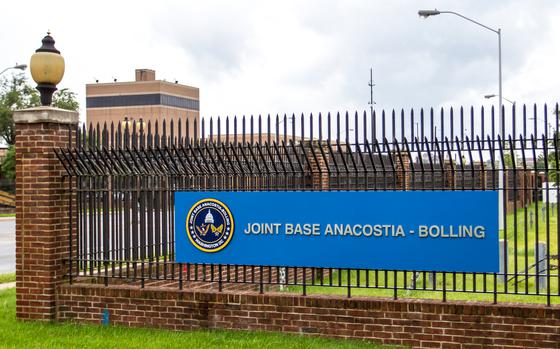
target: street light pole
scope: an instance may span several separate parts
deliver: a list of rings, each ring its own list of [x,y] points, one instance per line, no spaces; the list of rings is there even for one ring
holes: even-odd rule
[[[472,19],[453,11],[440,11],[436,10],[419,10],[418,15],[425,18],[441,14],[451,14],[457,16],[482,27],[497,34],[498,36],[498,58],[499,96],[499,129],[498,133],[503,142],[505,134],[505,129],[503,119],[503,107],[502,84],[502,61],[501,38],[501,28],[496,29],[492,28]],[[498,208],[499,216],[499,228],[501,231],[504,227],[503,216],[504,191],[503,170],[499,177],[498,185],[499,185],[498,201],[499,209]],[[495,146],[494,153],[494,157],[497,162],[499,169],[500,161],[498,157],[497,158],[498,153]]]
[[[498,36],[498,40],[499,62],[499,114],[500,118],[499,123],[501,138],[502,138],[502,140],[505,135],[505,129],[503,119],[503,106],[502,83],[502,61],[501,38],[501,28],[498,28],[497,32]],[[502,176],[499,177],[502,178]],[[501,223],[501,218],[500,221]]]
[[[374,103],[373,96],[373,88],[375,85],[373,81],[373,75],[372,68],[370,68],[370,80],[368,84],[368,85],[370,88],[370,101],[367,103],[371,106],[370,107],[371,116],[373,116],[373,112],[375,101]]]

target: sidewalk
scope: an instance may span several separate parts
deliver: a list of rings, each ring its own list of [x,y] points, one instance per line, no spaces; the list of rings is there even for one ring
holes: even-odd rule
[[[9,282],[11,283],[6,283],[0,284],[0,290],[2,290],[11,288],[15,288],[16,286],[16,282]]]

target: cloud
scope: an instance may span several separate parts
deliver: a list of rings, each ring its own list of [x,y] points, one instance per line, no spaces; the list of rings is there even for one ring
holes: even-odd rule
[[[151,19],[154,30],[163,43],[169,46],[176,46],[184,52],[199,75],[209,79],[214,79],[226,74],[231,74],[241,68],[244,55],[250,50],[249,39],[255,29],[252,22],[252,10],[248,3],[236,2],[222,2],[211,1],[203,2],[189,3],[187,7],[183,2],[176,3],[169,6],[162,6]]]
[[[418,4],[407,1],[284,1],[280,2],[234,1],[207,1],[117,2],[103,1],[88,5],[67,1],[50,6],[31,1],[23,23],[20,16],[7,16],[0,25],[0,37],[6,50],[0,59],[1,67],[27,60],[39,44],[46,29],[51,29],[67,62],[67,71],[61,87],[68,87],[77,92],[84,104],[84,86],[95,78],[109,82],[113,76],[121,80],[133,80],[134,68],[155,68],[158,77],[200,87],[202,115],[289,113],[366,109],[369,98],[369,68],[373,67],[376,85],[374,95],[380,109],[479,104],[489,102],[481,98],[485,93],[497,93],[497,38],[495,34],[452,15],[444,15],[424,20],[417,17]],[[553,1],[437,1],[426,2],[422,7],[455,10],[493,27],[501,27],[503,31],[504,94],[516,100],[539,101],[554,99],[558,89],[556,67],[560,54],[556,38],[559,34],[555,21],[560,11],[560,5]],[[18,7],[13,3],[5,3],[6,13],[17,13]]]

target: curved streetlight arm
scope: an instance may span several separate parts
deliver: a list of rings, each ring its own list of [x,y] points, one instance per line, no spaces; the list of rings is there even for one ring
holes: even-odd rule
[[[450,11],[439,11],[439,13],[443,13],[452,14],[462,18],[466,20],[476,24],[493,32],[499,35],[500,35],[500,29],[494,29],[483,24],[479,22],[460,14],[456,12]]]
[[[516,102],[509,99],[503,96],[502,95],[502,99],[503,99],[509,102],[514,105],[516,104]],[[489,99],[497,96],[494,94],[489,94],[484,96],[485,99]]]
[[[0,72],[0,75],[7,71],[7,70],[14,69],[24,70],[28,67],[27,66],[26,64],[17,64],[17,65],[10,67],[6,68]]]

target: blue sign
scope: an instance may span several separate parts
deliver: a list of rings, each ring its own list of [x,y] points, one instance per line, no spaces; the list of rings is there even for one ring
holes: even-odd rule
[[[407,191],[399,192],[377,191],[363,192],[175,192],[175,237],[177,262],[196,263],[344,268],[473,272],[498,272],[498,193],[494,191]]]

